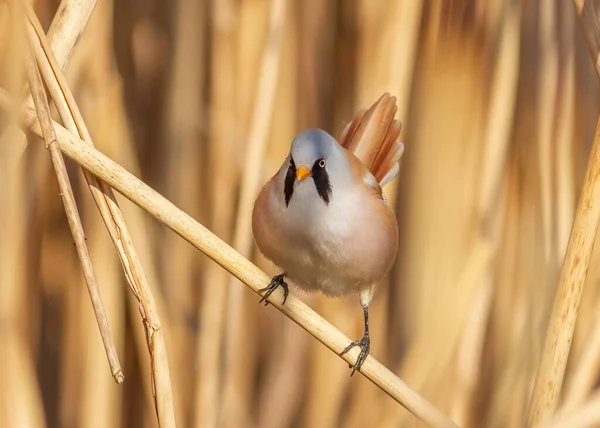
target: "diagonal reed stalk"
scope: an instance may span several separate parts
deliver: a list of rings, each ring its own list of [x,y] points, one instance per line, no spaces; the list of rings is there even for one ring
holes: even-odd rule
[[[127,281],[140,306],[140,311],[146,332],[152,370],[153,390],[157,415],[160,426],[175,427],[174,408],[166,347],[157,308],[147,278],[135,249],[123,215],[109,186],[84,170],[84,176],[120,257]],[[27,29],[38,64],[61,117],[69,130],[81,137],[83,142],[93,147],[92,139],[67,84],[60,65],[54,56],[34,12],[30,9],[26,12],[30,25]],[[62,60],[66,62],[70,56],[66,50],[61,50]],[[60,19],[55,35],[60,34],[58,29],[65,28]],[[91,6],[80,14],[88,18]],[[79,23],[83,19],[72,19]]]
[[[535,382],[527,418],[527,427],[533,426],[553,415],[559,399],[585,281],[591,257],[600,218],[600,119],[599,117],[583,184],[568,244],[546,336],[541,360]],[[600,78],[600,25],[590,1],[574,0],[575,5],[579,14],[596,70]]]
[[[159,220],[212,259],[257,293],[271,280],[266,274],[199,223],[122,167],[98,151],[82,142],[79,138],[58,124],[54,123],[58,143],[63,153],[104,181]],[[432,427],[454,427],[458,426],[373,357],[369,356],[361,369],[362,374],[405,408]],[[291,294],[287,299],[286,304],[282,305],[282,293],[278,291],[270,301],[272,305],[290,318],[323,344],[338,355],[351,340],[300,300]],[[30,107],[24,110],[24,124],[39,135],[41,130],[35,113]],[[13,104],[3,90],[0,94],[0,106],[10,109]],[[340,357],[348,363],[353,363],[358,355],[359,350],[353,350]]]
[[[42,129],[43,138],[50,153],[53,166],[55,172],[68,221],[75,244],[92,304],[111,370],[112,375],[117,383],[122,383],[124,379],[122,370],[111,333],[95,275],[87,246],[85,235],[64,161],[56,142],[56,136],[54,132],[48,100],[39,70],[33,55],[33,49],[34,41],[28,33],[31,50],[30,61],[27,67],[29,82],[33,99]]]

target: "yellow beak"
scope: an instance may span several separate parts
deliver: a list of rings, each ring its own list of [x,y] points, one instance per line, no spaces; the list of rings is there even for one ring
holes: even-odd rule
[[[297,168],[296,172],[296,176],[298,181],[301,181],[310,176],[311,176],[311,171],[305,167],[303,166],[301,166]]]

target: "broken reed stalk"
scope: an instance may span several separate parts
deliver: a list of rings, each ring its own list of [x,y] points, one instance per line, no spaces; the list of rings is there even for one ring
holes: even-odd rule
[[[559,398],[583,289],[600,219],[600,117],[599,117],[582,188],[568,244],[546,336],[542,357],[535,382],[527,418],[527,426],[530,427],[544,420],[553,414]],[[598,75],[600,78],[600,27],[592,5],[584,0],[574,0]]]
[[[270,277],[191,217],[115,162],[98,151],[85,144],[76,136],[55,122],[54,126],[58,143],[63,153],[116,189],[126,197],[145,210],[208,256],[256,292],[270,281]],[[417,417],[432,427],[458,427],[455,423],[402,381],[393,373],[373,357],[369,355],[360,370],[362,374]],[[270,300],[272,304],[323,344],[338,355],[351,340],[292,294],[288,296],[286,304],[282,305],[282,293],[279,289]],[[24,110],[24,124],[38,134],[42,133],[35,114],[30,107]],[[358,349],[354,349],[340,357],[348,363],[354,363],[359,353]],[[13,104],[4,91],[0,91],[0,105],[4,108],[12,108]]]
[[[113,377],[117,383],[122,383],[124,379],[122,370],[110,330],[108,321],[92,266],[80,217],[77,208],[62,154],[57,144],[51,117],[48,101],[41,77],[32,52],[30,52],[27,67],[28,78],[31,92],[41,126],[42,136],[49,151],[63,202],[69,225],[75,244],[96,319]]]
[[[121,260],[125,275],[131,290],[141,307],[140,312],[146,332],[154,385],[153,392],[158,420],[161,427],[175,427],[174,405],[166,347],[156,304],[147,279],[123,216],[110,187],[84,169],[84,176]],[[60,67],[55,59],[33,10],[28,9],[27,14],[29,22],[28,31],[35,55],[47,85],[62,119],[71,132],[80,136],[82,142],[93,147],[92,139]],[[64,61],[69,57],[65,54]]]

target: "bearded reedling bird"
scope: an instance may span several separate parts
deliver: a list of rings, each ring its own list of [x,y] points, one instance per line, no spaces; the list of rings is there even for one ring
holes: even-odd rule
[[[340,355],[357,345],[361,350],[350,375],[359,370],[370,351],[368,308],[376,287],[389,272],[396,258],[398,239],[398,227],[394,211],[388,206],[381,188],[397,175],[404,146],[398,139],[401,128],[401,122],[393,119],[397,109],[394,98],[385,93],[369,110],[363,109],[357,112],[342,134],[339,144],[329,133],[319,129],[308,129],[294,137],[289,154],[277,173],[264,185],[255,202],[252,217],[252,225],[255,241],[262,254],[281,269],[282,273],[273,277],[269,285],[259,291],[266,291],[261,301],[266,300],[280,285],[284,292],[284,304],[289,292],[286,278],[305,291],[322,291],[326,296],[336,297],[354,293],[358,294],[364,311],[364,337],[349,344]]]

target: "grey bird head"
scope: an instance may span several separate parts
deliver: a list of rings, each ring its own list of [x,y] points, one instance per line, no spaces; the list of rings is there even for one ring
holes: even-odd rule
[[[329,204],[335,192],[345,187],[352,182],[352,176],[350,166],[344,150],[334,138],[326,132],[320,129],[309,129],[298,134],[293,140],[287,160],[287,169],[285,173],[284,192],[286,206],[289,204],[295,192],[303,198],[316,193],[324,204]]]

